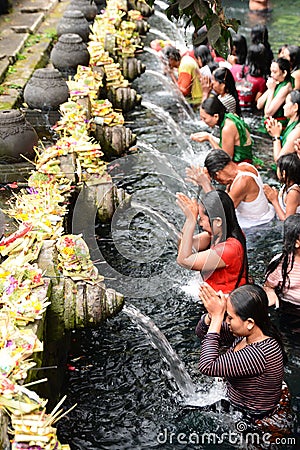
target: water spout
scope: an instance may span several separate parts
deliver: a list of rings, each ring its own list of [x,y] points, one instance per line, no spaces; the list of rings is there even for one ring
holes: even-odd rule
[[[173,240],[177,243],[179,238],[180,238],[181,234],[177,229],[174,224],[170,223],[163,215],[149,206],[146,205],[139,202],[133,201],[132,200],[131,205],[131,206],[137,210],[143,212],[147,212],[149,216],[153,218],[153,219],[157,219],[160,223],[162,228],[167,232]]]
[[[191,144],[180,129],[179,125],[178,125],[167,111],[151,102],[147,101],[142,101],[141,105],[146,108],[151,110],[159,118],[164,121],[167,127],[174,133],[174,137],[178,146],[182,152],[182,157],[188,162],[194,161],[195,155]]]
[[[124,305],[123,310],[133,321],[137,323],[149,339],[151,344],[159,351],[164,361],[168,363],[171,373],[183,397],[189,397],[195,394],[197,386],[193,382],[190,376],[186,370],[183,363],[168,341],[166,337],[157,326],[149,317],[145,315],[137,308],[132,305]]]
[[[186,183],[184,179],[180,176],[178,168],[180,165],[186,168],[186,161],[176,157],[172,155],[172,159],[164,154],[160,153],[152,144],[142,140],[138,140],[138,147],[142,149],[151,154],[151,161],[155,166],[156,174],[158,174],[162,182],[168,189],[168,190],[174,194],[180,190],[186,190]],[[177,169],[175,169],[172,162],[176,161]]]
[[[155,0],[154,4],[160,7],[160,8],[164,10],[168,8],[170,6],[167,3],[161,0]]]
[[[162,40],[169,41],[171,42],[172,40],[167,34],[155,28],[151,27],[149,31],[149,33],[151,33],[161,38]]]
[[[168,90],[168,95],[172,94],[172,92],[174,95],[175,93],[187,114],[187,119],[191,120],[195,120],[196,119],[196,115],[190,104],[187,101],[179,89],[177,85],[172,82],[170,78],[166,77],[163,73],[159,72],[149,69],[148,68],[145,72],[146,75],[149,75],[154,76],[159,79],[162,83]]]
[[[208,392],[204,391],[202,387],[195,384],[192,380],[183,363],[169,342],[166,337],[153,321],[147,316],[142,313],[139,309],[132,305],[125,305],[122,311],[133,321],[134,321],[147,336],[152,346],[158,350],[164,360],[169,366],[170,372],[173,377],[186,405],[202,407],[212,404],[223,398],[225,398],[224,387],[220,382],[215,381],[210,388]]]

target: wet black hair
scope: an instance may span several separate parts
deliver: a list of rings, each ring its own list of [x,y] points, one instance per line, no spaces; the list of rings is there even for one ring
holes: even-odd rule
[[[300,69],[300,47],[297,45],[289,45],[285,48],[287,48],[290,58],[291,73],[292,72],[299,69]]]
[[[235,53],[237,58],[237,63],[242,65],[245,63],[247,54],[247,42],[246,37],[240,34],[236,33],[232,35],[232,48],[234,45],[235,49]]]
[[[208,47],[205,45],[200,45],[194,48],[194,55],[196,59],[198,58],[202,58],[201,59],[203,66],[212,64],[214,62],[210,51]]]
[[[278,58],[278,59],[274,61],[274,62],[278,64],[279,68],[282,72],[286,71],[285,80],[290,81],[292,80],[290,66],[290,62],[285,58]]]
[[[254,284],[247,284],[237,288],[230,293],[230,301],[236,314],[244,321],[251,318],[264,334],[264,335],[272,337],[277,341],[282,351],[284,362],[288,361],[287,360],[282,340],[280,333],[270,319],[268,311],[268,298],[266,292],[261,286]]]
[[[170,59],[171,58],[176,61],[180,61],[181,59],[180,51],[176,48],[172,46],[166,46],[163,50],[163,54],[166,59]]]
[[[238,222],[236,215],[234,204],[230,196],[224,190],[214,190],[205,194],[201,199],[201,201],[205,209],[204,213],[209,217],[211,228],[213,228],[213,220],[219,216],[222,220],[222,234],[220,242],[224,242],[231,237],[237,239],[242,245],[244,252],[244,260],[237,281],[236,286],[238,286],[245,270],[246,274],[246,278],[248,281],[248,263],[246,243],[246,238]]]
[[[278,158],[277,162],[277,166],[281,174],[283,181],[286,186],[286,191],[291,183],[300,185],[300,160],[295,152],[294,153],[286,154]]]
[[[289,94],[292,102],[293,104],[297,104],[298,105],[298,109],[297,114],[299,120],[300,116],[300,90],[296,89],[293,89]]]
[[[207,155],[204,162],[204,165],[208,172],[210,177],[214,178],[217,172],[223,169],[228,163],[232,161],[231,157],[228,153],[221,149],[215,149],[210,152]]]
[[[274,57],[273,52],[271,49],[268,36],[268,30],[266,26],[262,24],[257,24],[251,28],[250,37],[252,45],[253,44],[257,44],[261,43],[265,46],[267,55],[266,58],[266,63],[268,70],[268,74],[270,71],[270,66],[272,61]]]
[[[254,77],[266,77],[269,72],[269,67],[267,67],[267,56],[265,46],[261,43],[253,44],[248,47],[247,60],[247,64],[249,68],[249,74]]]
[[[236,102],[236,113],[241,116],[241,110],[239,102],[238,93],[236,89],[236,86],[234,78],[230,70],[226,67],[218,67],[213,73],[214,79],[220,83],[224,83],[225,85],[225,92],[231,94],[234,98]]]
[[[267,280],[268,276],[276,270],[280,263],[282,263],[281,273],[282,275],[282,280],[279,284],[275,289],[275,291],[279,298],[283,295],[284,290],[289,288],[290,282],[288,274],[292,271],[294,263],[296,247],[295,248],[296,241],[300,239],[300,214],[296,213],[287,217],[284,222],[283,227],[283,244],[282,253],[271,261],[267,267],[266,271],[265,280]]]
[[[221,124],[227,111],[227,110],[223,103],[214,95],[210,96],[202,102],[201,107],[206,113],[212,116],[216,114],[220,115],[218,120],[217,125]]]

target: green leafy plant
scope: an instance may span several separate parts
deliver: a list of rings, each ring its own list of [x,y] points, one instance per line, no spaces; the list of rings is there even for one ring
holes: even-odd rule
[[[57,39],[57,34],[56,30],[48,30],[48,31],[44,33],[45,37],[49,39]]]
[[[26,58],[26,56],[22,54],[18,53],[17,52],[16,59],[17,60],[19,61],[20,60],[25,60]]]
[[[40,34],[32,34],[34,35],[30,35],[25,44],[25,46],[26,48],[38,43],[41,41],[42,35]]]
[[[10,74],[16,73],[16,68],[14,66],[10,65],[8,68],[7,73]]]
[[[169,19],[175,18],[177,20],[182,17],[186,20],[186,26],[188,26],[192,23],[197,33],[205,24],[208,31],[204,31],[194,42],[196,46],[202,43],[206,37],[213,48],[220,54],[225,57],[228,57],[229,45],[231,38],[230,28],[237,32],[240,22],[234,18],[227,18],[223,9],[222,0],[168,0],[169,6],[166,11],[167,15]],[[149,4],[153,5],[154,0],[148,0]]]
[[[8,85],[8,88],[13,89],[22,89],[22,86],[16,83],[12,83]]]

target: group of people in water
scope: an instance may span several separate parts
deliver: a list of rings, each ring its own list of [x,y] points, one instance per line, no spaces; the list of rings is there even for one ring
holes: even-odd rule
[[[200,284],[199,296],[206,310],[195,329],[201,340],[200,372],[225,379],[229,401],[256,425],[271,432],[285,433],[290,410],[289,391],[283,381],[286,356],[280,334],[270,320],[269,309],[274,306],[284,312],[296,332],[300,330],[300,78],[300,46],[282,46],[276,59],[268,43],[266,26],[258,25],[251,32],[251,44],[246,51],[245,38],[234,35],[232,53],[227,61],[213,54],[208,45],[202,44],[194,49],[192,54],[182,54],[170,44],[161,50],[168,67],[166,71],[183,94],[199,107],[201,120],[211,128],[219,127],[219,139],[206,131],[193,133],[190,138],[199,143],[208,142],[212,148],[205,158],[204,167],[192,166],[186,169],[187,180],[201,188],[199,198],[191,198],[182,193],[177,193],[177,204],[184,214],[185,220],[178,246],[177,263],[190,270],[200,271],[204,281]],[[283,221],[283,242],[281,252],[270,260],[262,287],[254,283],[249,273],[246,241],[247,229],[274,221]],[[241,80],[246,80],[252,87],[248,102],[253,111],[263,111],[263,119],[261,131],[269,135],[278,177],[281,187],[280,191],[264,183],[254,161],[251,131],[242,117],[242,110],[245,103]],[[219,352],[222,345],[230,347],[227,352]],[[201,232],[194,232],[199,225]]]

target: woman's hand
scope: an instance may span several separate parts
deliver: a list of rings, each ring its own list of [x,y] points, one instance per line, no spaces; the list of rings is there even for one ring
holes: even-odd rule
[[[191,166],[187,168],[186,169],[186,174],[187,176],[186,181],[192,183],[197,186],[203,186],[203,184],[207,184],[208,182],[210,185],[210,178],[207,170],[205,167],[203,168],[199,166]]]
[[[193,140],[201,143],[206,141],[210,141],[210,134],[206,132],[198,132],[190,135],[190,138]]]
[[[199,212],[199,206],[197,200],[194,198],[191,199],[184,194],[182,193],[177,193],[176,196],[177,200],[176,201],[177,205],[181,208],[185,215],[187,219],[191,219],[195,221],[197,220]]]
[[[209,95],[212,89],[212,85],[210,77],[202,75],[200,80],[202,88],[202,101],[204,101]]]
[[[278,82],[276,81],[271,77],[269,77],[266,82],[266,84],[267,88],[271,90],[275,90],[276,86],[277,86]]]
[[[226,310],[227,300],[227,296],[221,292],[217,294],[213,288],[206,283],[202,283],[199,288],[199,298],[203,303],[207,311],[211,318],[223,318]]]
[[[268,132],[272,137],[280,137],[280,135],[282,131],[282,124],[274,118],[270,117],[265,121],[265,125]]]
[[[269,186],[268,184],[264,184],[263,187],[264,192],[269,202],[273,204],[274,202],[278,201],[278,192],[276,188],[274,187]]]

